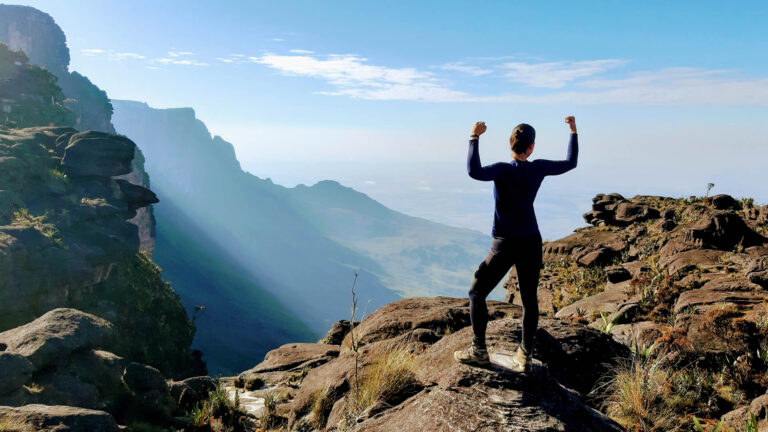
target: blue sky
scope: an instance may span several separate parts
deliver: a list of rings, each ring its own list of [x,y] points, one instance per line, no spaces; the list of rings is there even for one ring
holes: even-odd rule
[[[510,159],[506,139],[516,123],[528,122],[538,129],[535,158],[563,158],[568,137],[562,117],[576,115],[582,144],[581,161],[576,171],[544,183],[537,206],[544,237],[560,237],[581,224],[591,196],[598,192],[684,196],[704,194],[708,181],[716,184],[714,191],[768,201],[768,176],[763,168],[768,152],[768,31],[768,2],[664,1],[631,2],[487,1],[482,2],[252,1],[98,1],[45,0],[24,2],[51,14],[67,35],[72,57],[72,66],[116,98],[144,101],[155,107],[192,106],[211,131],[234,143],[243,166],[252,173],[289,185],[333,178],[363,191],[398,210],[488,232],[492,206],[490,186],[465,177],[466,136],[473,121],[484,120],[490,127],[480,146],[483,163]]]

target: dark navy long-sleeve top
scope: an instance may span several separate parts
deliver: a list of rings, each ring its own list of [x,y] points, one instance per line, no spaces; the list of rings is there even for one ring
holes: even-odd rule
[[[493,237],[506,237],[532,235],[541,235],[538,227],[533,204],[540,186],[545,176],[562,174],[576,167],[578,155],[578,134],[571,134],[566,160],[555,161],[540,159],[532,161],[522,161],[514,160],[510,163],[502,162],[486,166],[481,165],[479,154],[479,139],[473,139],[469,140],[468,167],[469,176],[479,181],[494,181],[495,214],[492,233]]]

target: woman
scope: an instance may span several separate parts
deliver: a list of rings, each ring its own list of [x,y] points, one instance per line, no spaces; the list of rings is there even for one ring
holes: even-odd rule
[[[482,181],[494,181],[495,213],[492,233],[493,243],[489,254],[479,265],[469,292],[471,321],[474,335],[471,346],[466,350],[454,352],[455,359],[462,363],[486,366],[490,364],[485,338],[488,317],[486,297],[515,264],[523,309],[522,342],[512,359],[516,370],[520,372],[526,372],[538,322],[538,310],[537,291],[540,269],[542,265],[542,241],[534,211],[533,203],[544,176],[562,174],[576,167],[578,154],[578,143],[575,118],[571,115],[564,120],[570,127],[570,139],[567,158],[561,161],[541,160],[528,161],[535,144],[535,129],[524,123],[516,126],[510,138],[513,160],[509,163],[498,163],[481,167],[478,148],[479,138],[487,129],[483,121],[473,125],[469,143],[468,166],[469,177]]]

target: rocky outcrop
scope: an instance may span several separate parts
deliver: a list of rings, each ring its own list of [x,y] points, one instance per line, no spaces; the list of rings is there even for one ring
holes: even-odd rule
[[[355,330],[356,340],[362,341],[357,356],[351,348],[351,335],[347,335],[342,346],[323,344],[289,344],[269,353],[263,362],[249,371],[247,379],[242,376],[234,383],[244,387],[246,381],[262,377],[263,392],[280,392],[285,398],[279,401],[272,415],[283,416],[289,430],[301,430],[305,427],[333,431],[346,425],[344,430],[472,431],[479,430],[497,431],[520,430],[540,431],[565,430],[619,431],[620,427],[583,402],[583,396],[592,389],[609,364],[628,355],[627,349],[607,336],[586,326],[548,319],[541,321],[535,355],[536,365],[528,375],[520,375],[501,369],[471,367],[454,362],[453,351],[467,347],[472,337],[468,327],[466,299],[439,298],[410,298],[389,304],[368,316]],[[382,359],[393,353],[407,358],[399,386],[393,393],[385,393],[371,405],[354,414],[356,381],[360,379],[363,388],[370,374],[386,374],[398,367],[390,357],[390,368],[381,369]],[[518,346],[520,334],[519,307],[491,302],[492,319],[488,329],[489,349],[495,353],[511,352]],[[282,380],[273,379],[277,370],[282,372]],[[290,379],[303,370],[299,381]]]
[[[95,316],[72,309],[59,308],[49,312],[32,322],[16,328],[0,333],[0,344],[4,345],[7,351],[22,355],[38,369],[52,365],[68,357],[72,352],[104,344],[114,331],[111,323]]]
[[[127,358],[153,364],[173,376],[189,375],[189,348],[194,330],[177,296],[161,278],[159,270],[146,256],[139,254],[140,244],[137,227],[125,220],[136,216],[136,210],[158,200],[152,191],[113,176],[128,173],[136,146],[127,138],[99,132],[80,132],[63,126],[21,129],[0,129],[0,279],[0,331],[20,325],[57,308],[72,307],[110,319],[123,336],[115,340],[109,347]],[[137,310],[165,318],[161,320],[144,320]]]
[[[123,424],[138,421],[146,421],[156,424],[169,424],[173,416],[181,413],[180,409],[190,409],[192,404],[206,398],[213,384],[209,377],[169,384],[157,368],[135,362],[130,362],[115,354],[101,349],[108,345],[114,326],[104,319],[73,309],[56,309],[25,325],[0,333],[0,405],[20,407],[16,409],[0,409],[0,425],[3,419],[19,419],[20,424],[28,424],[39,420],[38,416],[45,416],[47,423],[61,421],[76,430],[98,430],[96,423],[66,423],[71,420],[81,422],[84,415],[89,419],[95,415],[99,420],[114,423],[113,417]],[[171,393],[171,387],[181,391]],[[89,410],[99,410],[98,415]]]
[[[0,44],[5,42],[15,54],[0,47],[0,92],[3,96],[0,106],[0,125],[4,124],[19,127],[50,125],[67,125],[82,130],[90,130],[111,133],[116,132],[111,121],[113,109],[107,94],[78,72],[69,72],[69,54],[64,33],[49,15],[31,7],[10,5],[0,5]],[[138,208],[137,215],[128,221],[139,227],[140,249],[151,255],[154,246],[155,224],[151,206]],[[149,189],[149,178],[144,168],[144,157],[137,148],[130,173],[123,176],[126,181]],[[11,73],[17,78],[4,81]],[[31,82],[38,83],[35,89],[28,86]],[[36,79],[25,78],[33,73],[37,75]],[[49,76],[41,80],[39,76]],[[48,69],[42,71],[38,66]]]
[[[0,423],[10,431],[46,431],[69,432],[117,432],[121,430],[112,417],[106,412],[66,406],[53,406],[33,404],[19,407],[6,407],[0,406]]]

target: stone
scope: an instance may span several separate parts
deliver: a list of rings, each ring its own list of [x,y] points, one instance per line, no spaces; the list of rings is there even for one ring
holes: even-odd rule
[[[401,300],[387,304],[368,316],[355,330],[355,334],[359,341],[363,344],[391,338],[398,336],[418,328],[425,328],[440,334],[444,333],[447,328],[454,331],[471,325],[469,314],[469,299],[463,299],[444,297],[424,298],[415,297]],[[521,316],[521,307],[503,302],[487,301],[490,320],[514,316]],[[342,346],[350,346],[351,336],[347,334]]]
[[[122,179],[115,180],[129,208],[134,210],[143,207],[159,202],[159,200],[154,192],[144,187],[134,184]]]
[[[617,284],[607,284],[605,290],[599,293],[577,301],[563,308],[556,313],[556,318],[565,319],[583,316],[588,319],[594,316],[599,316],[600,311],[611,317],[621,314],[624,321],[631,320],[633,313],[639,299],[639,294],[628,294],[630,287],[630,281],[625,281]]]
[[[34,404],[17,407],[6,407],[0,406],[0,424],[18,425],[20,431],[28,431],[85,432],[119,432],[120,429],[111,415],[106,412],[67,406],[54,406]]]
[[[727,413],[722,417],[723,423],[723,430],[737,430],[735,431],[744,430],[745,422],[750,419],[751,415],[755,415],[758,421],[756,431],[763,431],[768,430],[768,394],[759,396],[748,405],[734,410]]]
[[[613,327],[612,334],[614,339],[630,348],[636,348],[641,349],[644,347],[651,347],[658,338],[662,336],[661,325],[651,321],[641,321],[636,323],[626,324],[620,324]]]
[[[101,176],[108,177],[131,173],[131,164],[136,147],[135,143],[126,137],[108,133],[92,131],[86,131],[72,135],[65,149],[62,166],[67,174],[73,176]]]
[[[545,262],[558,262],[562,259],[573,261],[585,266],[594,265],[604,265],[610,263],[614,258],[619,257],[626,246],[625,242],[615,233],[611,231],[590,231],[582,230],[561,239],[543,244],[543,258]]]
[[[564,365],[570,372],[588,370],[605,359],[611,350],[602,351],[609,345],[621,346],[598,332],[582,326],[565,324],[556,320],[544,320],[539,336],[549,334],[551,339],[540,341],[533,357],[547,365],[535,364],[528,376],[458,364],[452,357],[455,350],[466,348],[472,332],[468,328],[445,337],[417,358],[416,375],[425,387],[418,393],[393,407],[358,424],[353,431],[439,431],[446,430],[469,431],[504,431],[515,430],[538,431],[565,430],[621,431],[619,426],[581,401],[577,393],[560,384],[552,373]],[[519,335],[519,323],[515,320],[498,320],[490,323],[488,330],[490,351],[513,348],[517,343],[515,335]],[[591,347],[589,342],[579,339],[586,333],[594,334],[596,340],[603,337],[607,345],[598,343]],[[538,351],[538,347],[551,346],[553,351]],[[575,359],[582,359],[584,363],[574,364]],[[570,349],[582,350],[578,354]]]
[[[741,206],[738,201],[729,195],[725,194],[718,194],[709,198],[709,200],[712,204],[715,209],[722,210],[741,209]]]
[[[216,380],[208,376],[202,376],[198,377],[193,377],[182,380],[169,383],[170,393],[176,403],[182,410],[189,411],[197,404],[207,399],[209,394],[216,389]]]
[[[695,249],[671,255],[666,255],[659,260],[659,264],[662,268],[666,268],[670,276],[676,276],[685,274],[696,268],[705,271],[722,267],[721,257],[725,254],[723,251],[711,249]]]
[[[157,390],[155,391],[168,392],[169,390],[168,385],[165,379],[157,369],[150,366],[134,362],[127,365],[123,374],[122,379],[128,388],[137,394]]]
[[[768,300],[768,294],[763,291],[760,286],[752,283],[745,279],[733,276],[735,277],[724,277],[709,281],[699,288],[683,292],[678,298],[675,304],[674,311],[677,314],[688,308],[701,309],[714,304],[728,303],[733,304],[742,309],[749,308],[762,303]]]
[[[751,228],[736,214],[725,212],[710,213],[707,217],[701,218],[698,222],[694,224],[686,234],[686,240],[696,243],[702,247],[706,247],[724,250],[731,250],[738,244],[745,248],[751,246],[760,245],[768,241],[766,238],[756,232]]]
[[[617,283],[625,281],[631,279],[632,275],[625,267],[621,266],[612,266],[605,269],[606,276],[608,281],[612,283]]]
[[[340,345],[345,337],[349,332],[351,328],[351,323],[347,320],[341,320],[335,323],[334,323],[320,343],[335,345]],[[354,324],[359,326],[359,321]]]
[[[658,210],[652,208],[646,205],[624,202],[619,204],[616,208],[614,219],[615,223],[620,226],[625,226],[633,223],[645,221],[646,220],[658,218],[659,214]]]
[[[0,396],[8,394],[19,389],[28,382],[32,374],[34,368],[31,362],[24,356],[17,354],[5,352],[0,352]]]
[[[8,352],[16,353],[24,356],[32,363],[37,370],[64,360],[73,352],[98,346],[104,343],[112,336],[113,330],[112,324],[101,318],[74,309],[60,308],[52,310],[28,324],[0,333],[0,343],[6,344]]]

